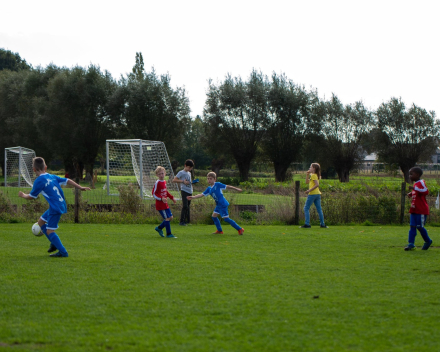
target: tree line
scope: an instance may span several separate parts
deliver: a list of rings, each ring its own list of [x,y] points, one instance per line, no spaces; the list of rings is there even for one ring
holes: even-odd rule
[[[400,98],[392,98],[371,112],[361,101],[344,105],[334,93],[329,100],[320,99],[316,89],[308,89],[295,83],[284,74],[273,74],[269,77],[254,69],[247,79],[226,75],[222,82],[209,81],[203,116],[191,118],[188,98],[184,88],[172,88],[170,74],[158,75],[153,69],[149,72],[145,69],[142,54],[137,52],[131,73],[117,80],[97,66],[65,68],[52,65],[34,68],[17,54],[0,48],[0,149],[21,145],[35,150],[49,161],[55,159],[60,159],[69,175],[92,173],[96,161],[105,162],[105,139],[142,139],[164,141],[171,160],[177,160],[182,164],[186,158],[193,158],[199,167],[210,167],[217,172],[233,160],[237,166],[242,180],[247,180],[253,163],[262,161],[273,165],[276,181],[288,180],[288,168],[295,162],[320,162],[324,170],[334,168],[341,182],[348,182],[350,173],[363,159],[366,154],[376,152],[381,161],[399,166],[408,182],[409,169],[418,162],[427,160],[436,150],[440,126],[433,113],[415,105],[407,108]],[[0,155],[2,170],[4,166],[4,154]]]

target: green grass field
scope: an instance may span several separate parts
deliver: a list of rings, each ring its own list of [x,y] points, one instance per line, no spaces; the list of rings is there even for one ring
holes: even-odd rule
[[[152,225],[84,225],[62,224],[58,232],[69,253],[70,258],[49,258],[47,251],[49,243],[45,237],[36,238],[30,233],[31,224],[1,224],[0,273],[1,306],[0,323],[0,351],[433,351],[438,350],[440,273],[439,228],[427,228],[435,245],[428,251],[404,252],[408,227],[353,226],[306,230],[293,226],[247,226],[244,236],[238,236],[230,226],[224,226],[225,235],[210,235],[215,226],[194,226],[180,227],[173,223],[173,231],[178,239],[160,238]],[[418,235],[416,245],[422,244]]]

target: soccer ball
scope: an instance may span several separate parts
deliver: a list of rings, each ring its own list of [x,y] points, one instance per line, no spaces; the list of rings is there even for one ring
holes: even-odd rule
[[[32,232],[35,236],[39,236],[38,237],[43,235],[43,232],[42,234],[41,229],[39,225],[37,224],[39,223],[35,223],[32,227]]]

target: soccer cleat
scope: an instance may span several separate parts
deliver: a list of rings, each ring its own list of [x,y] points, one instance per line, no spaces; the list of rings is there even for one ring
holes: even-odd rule
[[[302,228],[311,228],[311,226],[306,224],[302,226],[299,227]]]
[[[167,234],[166,237],[169,238],[178,238],[172,234]]]
[[[217,231],[213,233],[211,234],[223,234],[223,231]]]
[[[244,231],[244,228],[240,228],[242,229],[238,230],[238,234],[241,235],[243,235]]]
[[[183,222],[180,222],[179,225],[182,226],[187,226],[187,224]]]
[[[159,227],[156,227],[155,229],[161,237],[165,237],[164,236],[162,229],[159,229]]]
[[[57,253],[50,254],[50,257],[68,257],[68,256],[67,252],[64,256],[61,252],[57,252]]]
[[[324,223],[324,225],[319,226],[322,228],[328,228],[328,225],[327,227]]]
[[[403,249],[406,251],[411,251],[416,250],[416,248],[413,244],[409,244]]]
[[[47,252],[50,253],[51,253],[57,250],[56,246],[55,246],[52,244],[51,244]]]
[[[431,239],[430,242],[425,242],[422,248],[422,250],[428,250],[428,249],[431,245],[433,242]]]

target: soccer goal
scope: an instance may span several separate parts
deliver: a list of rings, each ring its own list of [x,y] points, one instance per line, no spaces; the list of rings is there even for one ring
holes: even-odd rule
[[[152,197],[152,190],[157,179],[155,172],[157,166],[163,166],[166,171],[167,189],[178,200],[180,193],[177,184],[170,181],[174,178],[174,174],[171,165],[164,143],[159,141],[137,140],[106,140],[106,157],[107,179],[105,187],[108,195],[119,195],[118,187],[122,185],[127,185],[131,183],[139,188],[141,198]]]
[[[35,179],[35,176],[33,172],[32,161],[36,156],[35,152],[34,150],[22,147],[17,147],[5,148],[5,181],[4,183],[5,187],[32,187]]]

